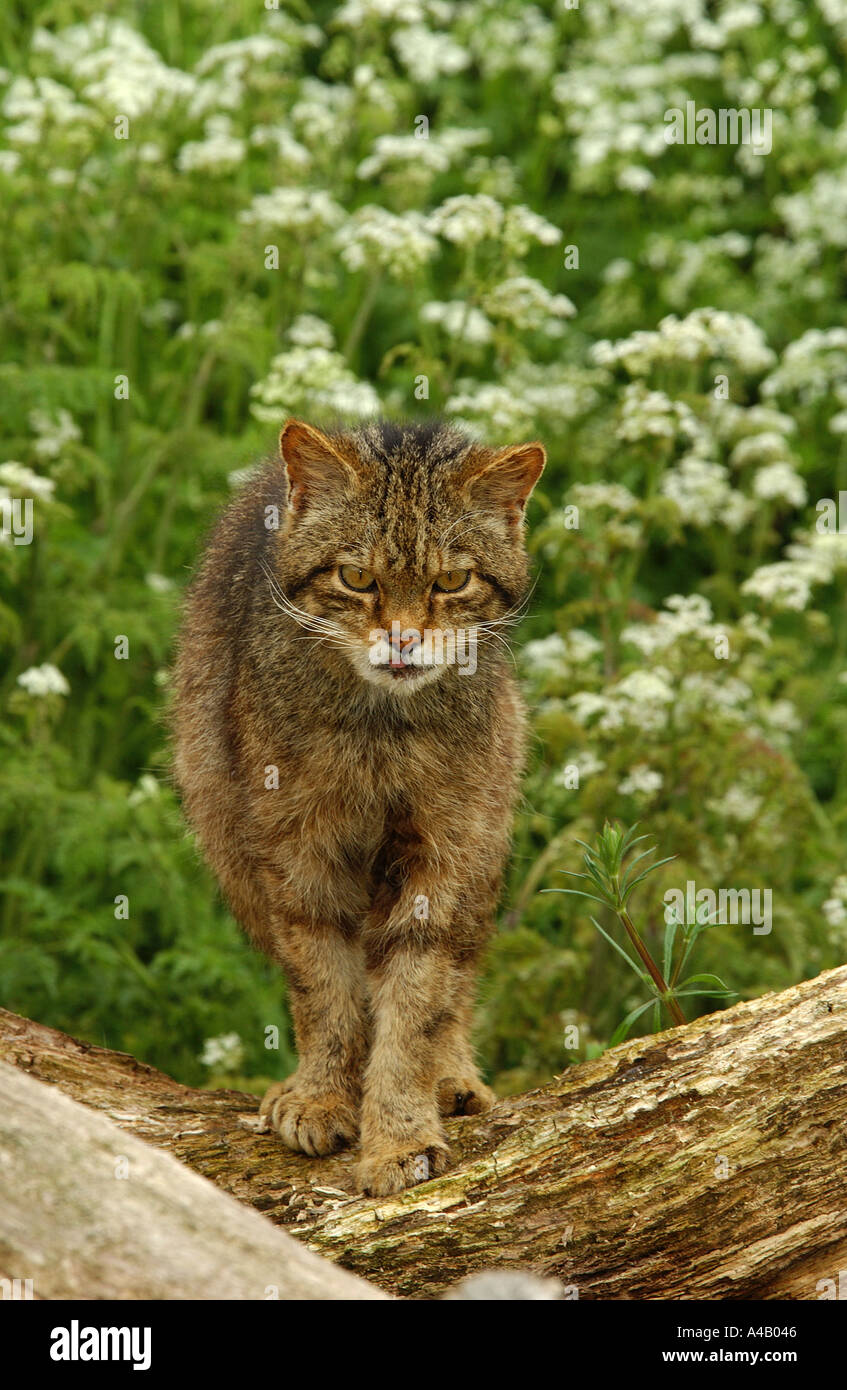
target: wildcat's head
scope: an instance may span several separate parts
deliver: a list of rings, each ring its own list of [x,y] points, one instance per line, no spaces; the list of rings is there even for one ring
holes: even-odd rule
[[[292,419],[281,430],[280,449],[288,480],[287,514],[275,563],[276,598],[285,611],[326,647],[341,650],[361,678],[398,695],[408,696],[442,675],[451,663],[469,671],[475,668],[477,645],[499,645],[506,623],[514,617],[527,588],[528,565],[523,538],[524,506],[545,465],[544,447],[534,442],[495,450],[479,445],[449,425],[378,422],[328,433]]]

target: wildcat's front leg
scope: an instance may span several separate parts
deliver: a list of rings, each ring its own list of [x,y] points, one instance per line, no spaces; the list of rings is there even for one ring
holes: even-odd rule
[[[448,952],[410,937],[391,941],[371,964],[369,974],[373,1020],[373,1041],[365,1078],[361,1123],[361,1156],[356,1176],[362,1190],[372,1196],[387,1196],[446,1171],[449,1150],[439,1113],[438,1086],[442,1070],[442,1037],[453,1025],[468,983]]]
[[[260,1116],[268,1121],[287,1147],[314,1156],[325,1155],[354,1142],[358,1134],[362,1078],[367,1046],[367,1014],[362,946],[348,939],[336,928],[287,923],[277,928],[275,950],[287,975],[299,1059],[297,1071],[285,1081],[270,1086],[260,1106]]]

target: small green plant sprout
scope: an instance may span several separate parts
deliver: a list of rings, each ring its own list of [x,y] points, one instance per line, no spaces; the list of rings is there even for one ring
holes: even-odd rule
[[[628,1014],[611,1036],[610,1047],[623,1040],[640,1017],[652,1008],[654,1032],[661,1029],[663,1008],[675,1026],[687,1021],[679,1000],[689,997],[735,997],[722,980],[712,974],[694,974],[681,979],[699,936],[711,923],[711,919],[698,912],[698,920],[689,923],[680,919],[679,913],[670,904],[666,910],[662,968],[656,964],[629,913],[628,903],[633,890],[653,872],[677,857],[673,855],[649,864],[643,863],[656,849],[655,845],[640,852],[625,866],[624,862],[634,849],[649,837],[636,835],[637,823],[627,829],[607,822],[592,846],[576,839],[583,850],[584,873],[566,870],[559,871],[588,881],[596,891],[577,889],[545,889],[540,891],[565,893],[586,898],[607,907],[617,916],[638,956],[640,964],[592,917],[592,923],[648,989],[651,997]]]

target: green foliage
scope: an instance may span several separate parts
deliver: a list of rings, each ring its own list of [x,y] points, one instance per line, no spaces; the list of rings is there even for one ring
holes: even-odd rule
[[[639,888],[639,935],[654,962],[663,960],[667,890],[759,887],[773,892],[773,931],[715,924],[697,936],[698,974],[720,974],[744,997],[786,986],[845,959],[847,766],[847,542],[821,525],[821,503],[847,489],[847,337],[842,314],[847,237],[847,30],[838,6],[789,1],[566,6],[562,0],[313,4],[126,4],[103,15],[94,0],[47,0],[0,14],[0,245],[4,362],[0,369],[0,501],[34,502],[33,544],[0,543],[0,876],[0,999],[7,1006],[97,1041],[126,1048],[186,1079],[283,1076],[292,1062],[289,1018],[279,977],[245,945],[190,842],[170,786],[166,702],[180,594],[232,477],[271,449],[284,415],[448,414],[491,442],[543,438],[550,461],[530,506],[530,539],[539,580],[516,652],[534,716],[530,760],[504,908],[482,991],[480,1045],[495,1086],[528,1086],[607,1045],[621,1019],[644,1003],[640,981],[592,925],[577,898],[543,894],[611,818],[641,822],[669,856]],[[699,107],[773,110],[771,153],[731,144],[668,145],[663,112],[692,100]],[[701,991],[687,1008],[715,1007]]]
[[[680,977],[690,958],[698,937],[711,921],[695,917],[691,922],[672,907],[667,908],[661,969],[652,958],[628,911],[628,901],[635,888],[674,856],[645,865],[643,861],[655,853],[655,845],[643,851],[623,867],[633,848],[648,837],[635,835],[635,825],[625,831],[606,822],[592,847],[579,840],[585,852],[583,859],[586,872],[562,871],[590,882],[596,891],[590,892],[580,889],[552,889],[543,891],[568,893],[599,903],[615,914],[641,961],[641,965],[592,917],[592,923],[612,948],[637,976],[652,997],[631,1010],[612,1035],[611,1045],[623,1040],[640,1017],[649,1010],[653,1010],[654,1027],[658,1030],[664,1009],[675,1025],[685,1024],[685,1014],[678,1001],[684,998],[729,998],[732,994],[718,977],[706,973]]]

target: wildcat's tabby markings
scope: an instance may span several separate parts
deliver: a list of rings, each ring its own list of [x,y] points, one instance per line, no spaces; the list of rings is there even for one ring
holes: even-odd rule
[[[236,915],[251,936],[287,973],[300,1061],[294,1076],[268,1090],[260,1112],[289,1147],[318,1155],[360,1138],[359,1184],[374,1196],[385,1196],[445,1170],[448,1152],[440,1116],[485,1111],[495,1098],[479,1077],[470,1042],[474,978],[496,905],[523,753],[524,714],[502,639],[528,588],[522,509],[545,463],[539,443],[491,451],[446,425],[377,424],[327,433],[291,420],[280,435],[281,458],[246,486],[219,523],[190,594],[177,665],[176,696],[177,772],[187,812]],[[410,680],[370,661],[372,632],[392,633],[394,623],[419,632],[478,633],[477,669],[468,679],[456,663],[434,662]],[[277,531],[262,524],[269,505],[285,519]],[[268,764],[281,770],[276,789],[264,784]]]

